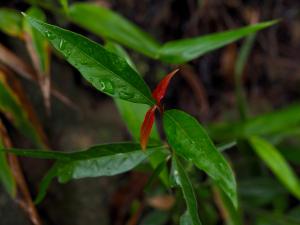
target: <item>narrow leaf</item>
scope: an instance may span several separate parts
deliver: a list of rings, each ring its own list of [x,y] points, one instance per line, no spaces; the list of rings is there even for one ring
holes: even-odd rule
[[[148,140],[149,137],[154,123],[155,117],[155,111],[157,110],[157,106],[156,105],[152,107],[147,111],[147,112],[145,116],[144,121],[141,127],[140,143],[143,150],[145,150],[147,146]]]
[[[5,8],[0,8],[0,30],[7,34],[11,36],[22,38],[23,34],[22,25],[22,18],[21,13],[13,9]]]
[[[37,196],[35,200],[34,201],[35,204],[40,204],[46,195],[48,188],[52,181],[57,175],[58,173],[59,163],[55,163],[50,169],[47,173],[43,178],[39,186],[39,191]]]
[[[216,183],[226,194],[233,203],[234,206],[237,207],[237,203],[236,182],[232,170],[222,155],[218,151],[202,126],[191,116],[179,110],[170,110],[165,112],[163,118],[164,128],[169,143],[176,153],[186,159],[191,161],[200,169],[204,170]]]
[[[251,137],[249,140],[254,150],[258,155],[267,165],[271,170],[277,177],[281,182],[293,195],[299,199],[300,199],[300,183],[296,175],[293,171],[292,169],[280,153],[273,145],[269,143],[265,140],[259,137]]]
[[[249,119],[244,122],[236,122],[226,123],[215,125],[210,127],[209,132],[211,136],[215,139],[219,141],[225,141],[238,139],[242,138],[246,138],[255,135],[272,135],[288,131],[300,125],[300,104],[294,104],[282,109],[272,112],[257,116],[253,118]]]
[[[79,70],[84,77],[86,79],[97,89],[111,96],[133,102],[153,105],[154,101],[152,97],[149,89],[144,81],[137,73],[137,72],[130,67],[125,60],[117,55],[106,50],[100,45],[78,34],[43,22],[27,16],[28,20],[32,26],[42,33],[50,42],[57,51],[61,52],[69,63]]]
[[[11,170],[8,163],[5,152],[0,152],[0,180],[8,193],[13,197],[15,197],[16,193],[16,183]],[[6,134],[7,136],[6,131],[2,122],[0,118],[0,149],[4,148],[5,146],[4,141],[5,143]]]
[[[163,46],[159,51],[159,58],[164,61],[169,62],[167,63],[181,64],[199,57],[209,52],[222,47],[237,40],[246,36],[250,34],[266,28],[273,25],[279,21],[270,21],[268,22],[264,22],[248,26],[238,29],[231,30],[223,32],[211,34],[199,37],[179,40],[172,41],[165,44]]]
[[[55,159],[59,162],[58,174],[60,181],[65,182],[72,178],[76,179],[85,177],[106,176],[110,176],[128,171],[130,170],[154,153],[161,151],[165,151],[165,147],[163,146],[149,148],[147,152],[142,152],[139,144],[129,143],[116,143],[114,144],[110,144],[98,145],[85,150],[70,152],[49,151],[37,150],[25,150],[13,148],[14,149],[4,149],[0,150],[20,156],[31,157],[45,159]]]
[[[173,77],[179,70],[180,69],[176,69],[164,77],[160,82],[152,93],[153,98],[155,99],[158,105],[159,105],[161,101],[164,97],[169,84],[169,83]]]
[[[0,110],[21,133],[28,138],[38,147],[47,148],[47,140],[42,128],[29,102],[26,97],[25,93],[22,88],[18,80],[13,77],[13,74],[9,74],[6,71],[0,69]],[[9,76],[9,80],[7,77]]]
[[[42,36],[40,32],[39,32],[30,25],[26,18],[24,18],[24,22],[25,38],[27,48],[34,66],[36,72],[37,72],[39,84],[44,98],[44,103],[48,112],[50,109],[50,57],[49,44],[45,37]],[[36,7],[30,7],[26,12],[28,16],[38,19],[42,21],[46,21],[46,17],[43,11]]]
[[[88,30],[104,38],[115,41],[118,43],[131,48],[146,55],[150,57],[154,57],[157,53],[158,48],[159,44],[150,36],[135,25],[130,22],[123,17],[112,11],[108,9],[98,5],[89,3],[74,3],[69,9],[69,16],[71,20],[75,23]]]
[[[172,169],[175,182],[180,186],[184,196],[187,206],[187,210],[183,217],[182,216],[180,224],[183,225],[191,224],[192,225],[201,225],[201,224],[198,213],[197,199],[192,185],[190,180],[183,167],[178,160],[174,154],[172,162],[173,169]]]

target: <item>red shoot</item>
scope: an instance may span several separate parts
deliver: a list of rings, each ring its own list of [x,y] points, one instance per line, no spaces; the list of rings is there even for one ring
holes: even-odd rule
[[[164,97],[170,81],[174,75],[178,72],[179,69],[176,69],[163,78],[152,93],[153,98],[155,99],[158,105],[160,105],[160,102]]]
[[[167,89],[170,81],[174,75],[178,72],[178,68],[167,75],[166,77],[162,79],[155,89],[152,94],[153,97],[156,101],[156,105],[155,105],[148,110],[145,116],[140,132],[140,143],[143,150],[145,150],[147,146],[148,140],[154,123],[155,117],[155,111],[159,108],[161,112],[163,111],[161,106],[160,105],[161,100],[164,98]]]
[[[157,108],[157,105],[155,105],[149,109],[146,114],[142,125],[141,128],[141,132],[140,143],[143,150],[145,150],[147,146],[148,141],[151,131],[152,127],[154,123],[155,116],[155,112]]]

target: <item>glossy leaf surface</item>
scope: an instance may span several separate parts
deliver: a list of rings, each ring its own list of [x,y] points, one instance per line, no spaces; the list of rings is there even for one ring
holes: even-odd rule
[[[177,154],[192,162],[200,169],[206,172],[226,194],[237,208],[237,203],[236,182],[232,170],[222,155],[218,151],[202,126],[198,122],[198,121],[189,115],[179,110],[169,110],[164,113],[163,119],[164,129],[169,143]]]
[[[113,99],[123,120],[126,126],[132,137],[136,142],[140,141],[140,134],[141,126],[144,120],[145,115],[149,108],[148,105],[141,104],[125,101],[121,99]],[[125,50],[119,45],[113,42],[107,42],[105,46],[106,49],[124,58],[131,67],[137,71],[135,64],[133,62]],[[162,151],[158,151],[150,156],[149,160],[152,167],[155,168],[166,158],[166,154]],[[161,143],[160,137],[156,126],[155,121],[148,140],[149,144],[156,145],[160,145]],[[165,186],[168,186],[168,171],[164,168],[160,175],[160,177]]]
[[[144,54],[150,57],[154,57],[157,53],[158,48],[159,44],[151,37],[140,29],[135,25],[130,22],[123,17],[112,11],[108,9],[95,4],[87,3],[76,3],[69,7],[69,16],[71,20],[75,23],[88,30],[98,35],[107,39],[115,41],[118,43],[131,48]]]
[[[159,57],[160,59],[169,63],[181,64],[199,57],[213,50],[220,48],[224,46],[248,35],[255,32],[273,25],[278,21],[270,21],[268,22],[264,22],[248,26],[238,29],[231,30],[223,32],[211,34],[194,38],[171,41],[163,45],[159,52]]]
[[[172,166],[173,174],[172,174],[176,183],[181,189],[186,202],[187,208],[187,209],[186,213],[182,216],[180,225],[188,224],[195,225],[201,225],[201,224],[198,213],[197,199],[191,182],[183,167],[175,156],[173,156]],[[189,223],[186,222],[189,221]]]
[[[300,184],[299,180],[296,175],[293,171],[292,169],[280,153],[274,146],[263,139],[258,137],[251,137],[249,140],[254,150],[257,154],[266,164],[270,169],[277,177],[281,182],[293,195],[299,199],[300,199]]]
[[[60,165],[58,171],[58,175],[62,181],[66,181],[72,178],[76,179],[85,177],[106,176],[110,176],[130,170],[140,163],[152,154],[158,151],[164,151],[164,146],[149,148],[149,152],[142,152],[139,144],[127,143],[117,143],[115,144],[110,144],[94,146],[86,150],[73,152],[48,151],[38,150],[6,149],[2,150],[16,155],[21,156],[45,159],[55,159],[59,161]]]
[[[22,23],[22,15],[17,11],[13,9],[5,8],[0,8],[0,30],[9,35],[12,36],[21,38],[23,36]]]
[[[28,19],[31,25],[39,31],[48,39],[55,49],[64,55],[65,59],[72,65],[79,70],[84,77],[86,79],[97,89],[111,96],[133,102],[148,104],[153,105],[154,101],[148,88],[142,78],[138,75],[136,71],[132,69],[124,59],[115,54],[108,51],[98,44],[78,34],[55,26],[44,23],[41,21],[27,16]]]

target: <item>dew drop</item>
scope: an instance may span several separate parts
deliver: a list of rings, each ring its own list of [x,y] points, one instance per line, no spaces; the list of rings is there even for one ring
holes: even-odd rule
[[[115,89],[113,84],[110,80],[106,79],[101,79],[97,81],[96,84],[97,88],[102,91],[112,95],[115,93]]]
[[[53,33],[47,30],[46,32],[45,30],[45,33],[48,39],[51,40],[55,39],[56,37]]]
[[[66,47],[66,43],[62,38],[59,44],[59,49],[63,51]]]

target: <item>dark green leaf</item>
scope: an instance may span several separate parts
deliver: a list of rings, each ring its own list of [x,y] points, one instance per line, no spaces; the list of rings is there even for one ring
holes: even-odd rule
[[[34,114],[32,111],[31,107],[29,107],[28,102],[25,102],[25,96],[20,96],[26,93],[19,93],[20,89],[20,84],[12,76],[8,81],[7,76],[4,72],[0,70],[0,110],[3,114],[7,116],[7,117],[21,133],[32,141],[36,146],[46,148],[46,141],[42,129],[38,123]]]
[[[100,45],[76,33],[51,25],[45,23],[28,16],[27,17],[31,25],[39,31],[48,39],[55,49],[56,49],[64,55],[67,61],[80,71],[83,76],[99,90],[114,97],[123,99],[128,101],[153,105],[154,101],[152,97],[149,89],[141,77],[137,73],[137,72],[130,67],[124,59],[106,50]]]
[[[195,164],[200,169],[204,170],[228,196],[235,206],[237,208],[237,203],[236,182],[232,170],[224,158],[216,148],[204,129],[202,127],[193,117],[179,110],[170,110],[165,112],[163,117],[164,127],[167,137],[169,143],[176,153]]]
[[[118,143],[114,144],[98,145],[82,151],[68,152],[49,151],[13,149],[3,149],[2,151],[20,156],[47,159],[55,159],[59,161],[58,176],[64,181],[74,178],[92,177],[99,176],[110,176],[130,170],[140,163],[152,154],[160,151],[164,151],[165,147],[164,146],[158,147],[151,147],[145,152],[142,151],[139,144],[127,143]]]
[[[69,12],[69,16],[71,20],[75,23],[104,38],[109,39],[138,51],[150,57],[154,57],[157,53],[158,48],[159,44],[151,37],[136,26],[121,16],[108,9],[95,4],[87,3],[75,3],[70,7]]]
[[[140,141],[140,132],[141,126],[144,120],[145,115],[149,108],[149,106],[130,102],[119,99],[114,99],[114,100],[119,111],[128,130],[132,136],[135,141]],[[113,42],[108,42],[105,47],[110,51],[126,59],[127,63],[134,69],[137,70],[134,64],[125,50],[119,45]],[[162,152],[158,152],[151,155],[149,160],[153,168],[156,168],[160,162],[162,162],[167,156]],[[149,138],[149,144],[155,144],[159,145],[161,142],[159,134],[157,128],[155,123],[154,125]],[[165,168],[160,175],[161,181],[168,187],[168,173]]]
[[[209,132],[213,139],[220,141],[225,141],[232,140],[249,137],[253,135],[272,135],[290,130],[300,124],[300,104],[295,104],[280,110],[273,112],[265,114],[249,119],[244,122],[233,123],[226,123],[217,125],[210,127]]]
[[[163,160],[162,162],[158,164],[158,165],[154,170],[154,171],[151,176],[148,180],[144,188],[145,193],[146,192],[150,192],[149,191],[155,179],[161,174],[163,170],[167,168],[167,164],[166,160]]]
[[[164,147],[149,148],[146,152],[142,151],[140,145],[127,143],[123,143],[121,144],[113,144],[98,146],[91,148],[84,152],[73,153],[72,160],[64,163],[59,167],[58,172],[59,181],[65,182],[71,179],[76,179],[88,177],[111,176],[129,171],[146,159],[152,154],[158,151],[162,151]]]
[[[243,74],[246,63],[247,62],[256,37],[256,33],[253,33],[246,38],[239,52],[235,65],[234,77],[235,83],[235,92],[237,104],[239,110],[240,118],[244,121],[248,116],[247,100],[246,98],[245,91],[243,85]]]
[[[178,64],[184,63],[188,61],[192,60],[205,54],[211,51],[222,47],[237,40],[257,31],[271,26],[278,21],[270,21],[268,22],[264,22],[248,26],[238,29],[231,30],[199,37],[172,41],[165,44],[163,46],[159,51],[159,58],[166,62]]]
[[[9,35],[21,38],[23,34],[22,25],[22,18],[21,13],[13,9],[5,8],[0,8],[0,30]]]
[[[186,213],[182,216],[180,223],[182,225],[201,225],[201,224],[198,213],[197,199],[192,185],[190,180],[184,169],[174,154],[173,158],[172,163],[173,168],[172,169],[173,174],[172,174],[177,185],[181,188],[187,205],[187,209]]]
[[[288,190],[296,197],[300,200],[300,183],[296,175],[293,171],[292,169],[280,153],[274,146],[263,139],[258,137],[251,137],[249,140],[253,148],[258,155],[267,165],[271,170]]]
[[[154,211],[146,215],[144,219],[142,220],[140,225],[163,225],[167,223],[169,216],[168,212],[158,211]]]
[[[0,152],[0,180],[3,184],[6,190],[10,195],[14,197],[16,194],[16,185],[15,180],[13,176],[12,172],[9,166],[7,161],[5,152]],[[0,149],[4,147],[2,137],[1,131],[0,134]],[[1,125],[1,120],[0,122],[0,127]]]
[[[58,169],[60,165],[59,161],[58,163],[55,163],[43,178],[39,186],[39,191],[37,196],[34,202],[35,204],[39,204],[44,198],[46,196],[47,190],[52,181],[58,174]]]

